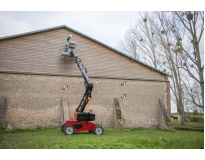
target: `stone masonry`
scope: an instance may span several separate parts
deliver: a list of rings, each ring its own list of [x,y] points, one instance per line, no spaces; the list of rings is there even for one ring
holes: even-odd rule
[[[0,97],[6,97],[6,111],[4,117],[4,122],[14,128],[56,127],[58,127],[67,119],[73,119],[73,114],[80,102],[85,91],[83,79],[82,77],[51,76],[45,75],[33,75],[0,73]],[[118,98],[125,127],[152,127],[154,128],[159,126],[159,122],[158,120],[159,114],[158,110],[159,106],[159,98],[166,104],[166,82],[154,81],[148,81],[117,79],[89,78],[94,84],[91,100],[86,107],[85,112],[88,112],[89,107],[92,107],[93,111],[96,115],[96,119],[95,122],[105,127],[114,127],[114,104],[114,98]],[[67,89],[61,89],[67,84]]]

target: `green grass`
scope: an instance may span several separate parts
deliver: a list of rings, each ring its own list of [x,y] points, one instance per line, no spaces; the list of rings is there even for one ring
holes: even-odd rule
[[[0,149],[27,149],[59,149],[63,148],[68,149],[127,149],[184,149],[188,148],[191,149],[204,149],[204,133],[195,131],[174,130],[170,131],[166,130],[148,129],[139,128],[137,129],[123,129],[125,130],[117,129],[113,129],[105,128],[103,135],[99,136],[92,133],[84,132],[75,133],[72,135],[66,135],[61,132],[60,128],[56,128],[52,129],[46,129],[24,130],[4,131],[0,132]]]
[[[205,132],[204,131],[204,123],[190,122],[185,122],[185,124],[184,125],[180,125],[180,122],[178,121],[172,121],[172,125],[173,125],[175,129],[182,130],[197,131]]]

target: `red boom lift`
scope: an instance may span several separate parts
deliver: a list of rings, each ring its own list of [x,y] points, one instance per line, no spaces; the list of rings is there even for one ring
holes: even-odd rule
[[[94,86],[92,82],[90,80],[87,74],[87,71],[81,60],[75,53],[75,42],[70,40],[72,36],[71,35],[67,38],[66,47],[67,45],[66,52],[61,52],[61,56],[67,56],[73,58],[73,60],[77,65],[84,79],[85,92],[81,101],[79,105],[74,113],[74,120],[68,120],[62,125],[61,130],[67,135],[72,135],[73,133],[82,131],[86,130],[90,132],[90,133],[94,133],[97,135],[102,135],[103,133],[103,128],[97,124],[90,122],[95,120],[95,114],[88,112],[89,113],[84,112],[84,110],[91,98],[91,93]]]

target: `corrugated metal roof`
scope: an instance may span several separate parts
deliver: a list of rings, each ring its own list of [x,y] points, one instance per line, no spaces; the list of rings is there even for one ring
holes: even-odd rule
[[[58,26],[44,29],[40,30],[39,30],[28,32],[23,33],[9,36],[4,37],[0,37],[0,40],[4,40],[6,39],[13,38],[26,35],[33,34],[46,31],[53,30],[53,29],[66,28],[81,35],[98,43],[118,53],[131,59],[132,60],[137,62],[159,72],[165,75],[169,76],[169,74],[165,73],[164,72],[149,65],[132,57],[114,48],[95,39],[80,32],[65,25],[60,25],[62,26]]]

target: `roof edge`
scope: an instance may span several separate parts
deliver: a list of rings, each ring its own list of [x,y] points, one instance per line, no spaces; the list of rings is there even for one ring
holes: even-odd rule
[[[67,26],[63,25],[59,26],[49,28],[43,29],[42,29],[34,31],[27,32],[13,35],[2,37],[0,37],[0,40],[9,39],[9,38],[13,38],[26,35],[33,34],[37,33],[51,30],[56,29],[63,28],[63,27],[67,28]]]
[[[165,73],[164,72],[145,63],[130,56],[112,47],[97,40],[78,31],[65,25],[62,25],[54,27],[38,30],[29,32],[27,32],[19,34],[12,35],[4,37],[0,37],[0,40],[3,40],[16,37],[32,34],[33,34],[46,31],[53,30],[53,29],[66,28],[81,35],[98,43],[116,52],[117,52],[122,55],[127,57],[128,58],[141,64],[150,68],[167,76],[171,76],[169,74]]]

